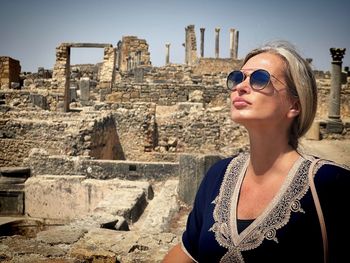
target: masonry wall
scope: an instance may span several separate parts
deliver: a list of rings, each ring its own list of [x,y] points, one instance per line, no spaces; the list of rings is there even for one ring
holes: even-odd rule
[[[103,113],[99,116],[96,114],[82,114],[82,116],[78,113],[66,115],[57,113],[43,112],[34,112],[22,111],[16,112],[10,111],[0,121],[0,166],[20,166],[24,158],[27,158],[32,148],[42,148],[46,150],[49,155],[88,156],[94,157],[98,159],[123,159],[124,156],[117,133],[113,116]]]
[[[119,63],[118,67],[120,71],[125,71],[135,67],[135,65],[140,66],[150,66],[151,64],[150,58],[150,54],[148,50],[148,45],[145,39],[139,39],[135,36],[123,36],[121,46],[119,51]],[[128,59],[132,59],[129,62]],[[130,64],[128,69],[128,63]],[[136,54],[139,52],[140,55]]]
[[[20,76],[21,68],[20,63],[19,61],[12,58],[11,57],[1,56],[0,59],[0,89],[4,89],[12,87],[11,86],[11,82],[20,83]]]
[[[226,75],[232,71],[235,70],[239,69],[241,67],[242,61],[228,58],[199,58],[197,63],[194,67],[193,72],[196,74],[208,74],[221,73],[225,73]]]

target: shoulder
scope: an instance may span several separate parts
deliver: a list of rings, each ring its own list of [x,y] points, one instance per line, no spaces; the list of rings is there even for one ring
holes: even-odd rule
[[[336,187],[350,187],[350,169],[348,166],[334,162],[329,160],[321,159],[317,164],[315,168],[315,182],[321,184],[326,185],[329,187],[335,186]]]

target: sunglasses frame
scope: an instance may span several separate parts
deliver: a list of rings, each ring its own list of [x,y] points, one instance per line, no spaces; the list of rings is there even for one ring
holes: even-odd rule
[[[285,86],[287,85],[281,81],[277,78],[271,74],[266,70],[262,69],[257,69],[255,70],[249,74],[242,72],[244,71],[239,70],[235,70],[229,73],[228,77],[227,78],[226,85],[227,89],[231,91],[235,91],[238,84],[242,83],[248,76],[249,78],[249,83],[253,90],[263,90],[271,81],[271,77],[273,78]],[[253,80],[254,82],[254,78],[251,77],[252,75],[257,73],[258,72],[263,72],[268,74],[269,78],[267,82],[267,83],[260,88],[255,88],[252,82]],[[228,83],[230,79],[228,78],[230,77],[232,73],[238,73],[242,74],[242,78],[241,82],[237,83],[234,87],[230,88]]]

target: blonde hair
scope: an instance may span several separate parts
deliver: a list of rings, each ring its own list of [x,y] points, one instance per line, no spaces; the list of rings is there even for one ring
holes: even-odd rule
[[[289,137],[289,143],[294,149],[298,149],[298,144],[299,138],[303,136],[309,129],[315,117],[317,106],[317,86],[313,72],[308,62],[304,59],[301,56],[293,45],[286,41],[275,41],[253,50],[244,58],[243,65],[251,58],[261,53],[272,53],[278,55],[284,60],[286,65],[285,76],[286,82],[290,95],[298,99],[299,101],[300,111],[299,115],[295,118],[290,128]]]

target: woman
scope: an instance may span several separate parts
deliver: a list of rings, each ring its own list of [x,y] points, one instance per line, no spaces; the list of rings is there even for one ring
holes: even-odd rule
[[[304,155],[298,151],[298,139],[305,134],[312,123],[315,116],[317,101],[317,92],[315,80],[309,65],[295,50],[291,45],[285,42],[275,42],[255,50],[247,55],[240,71],[233,71],[228,76],[227,85],[231,92],[231,116],[233,121],[244,126],[249,133],[250,147],[249,153],[222,160],[211,167],[203,180],[197,193],[193,209],[188,218],[186,230],[183,235],[181,243],[173,248],[164,259],[163,263],[176,262],[313,262],[324,262],[324,252],[322,234],[318,216],[308,179],[308,173],[313,157]],[[320,160],[313,170],[314,180],[324,217],[328,238],[328,262],[343,262],[347,257],[346,243],[350,235],[346,217],[343,211],[349,207],[350,173],[348,169],[326,160]]]

